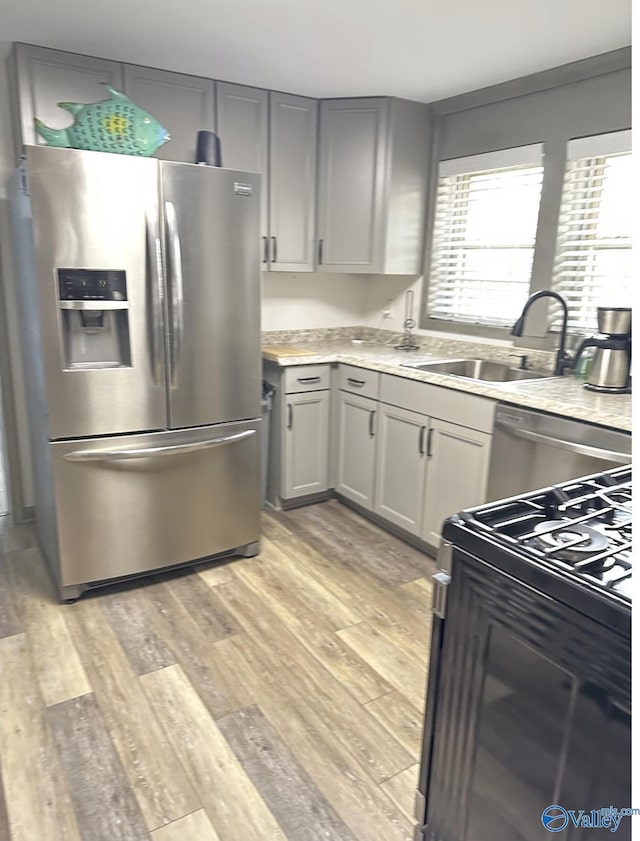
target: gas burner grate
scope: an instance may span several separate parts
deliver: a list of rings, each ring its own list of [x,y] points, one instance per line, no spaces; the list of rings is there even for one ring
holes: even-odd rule
[[[602,474],[486,506],[463,514],[463,520],[474,530],[478,530],[510,548],[551,564],[573,576],[604,589],[613,590],[624,598],[630,598],[632,533],[631,493],[631,468],[624,467]]]

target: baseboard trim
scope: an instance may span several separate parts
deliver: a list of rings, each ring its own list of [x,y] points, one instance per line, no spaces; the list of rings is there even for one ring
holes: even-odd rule
[[[413,535],[355,502],[345,497],[338,493],[334,494],[339,501],[382,528],[435,560],[438,550],[438,548],[431,545],[414,535]]]

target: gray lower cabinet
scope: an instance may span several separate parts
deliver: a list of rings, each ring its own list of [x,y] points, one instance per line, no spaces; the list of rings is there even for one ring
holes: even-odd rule
[[[338,455],[335,488],[337,492],[367,509],[372,509],[373,504],[378,403],[375,400],[343,391],[338,391]]]
[[[430,137],[430,119],[427,105],[391,98],[328,99],[322,102],[320,108],[318,201],[318,272],[418,274],[422,271],[424,218],[427,194],[427,179]]]
[[[281,497],[286,500],[327,491],[329,487],[328,452],[330,391],[311,391],[284,395],[283,414],[281,429],[282,475]]]
[[[374,506],[373,511],[411,534],[420,535],[422,523],[426,465],[426,443],[430,419],[418,413],[386,404],[379,404],[379,417]]]
[[[124,92],[141,107],[150,112],[170,132],[171,140],[159,148],[153,156],[158,159],[192,163],[196,162],[197,132],[202,130],[215,131],[214,82],[208,79],[140,66],[124,65]]]
[[[36,133],[34,121],[36,117],[49,127],[56,129],[66,128],[74,123],[73,115],[58,106],[59,102],[91,103],[108,98],[101,83],[107,83],[122,91],[123,85],[122,67],[120,63],[78,54],[21,43],[15,43],[9,68],[14,84],[14,126],[16,133],[16,153],[20,154],[23,145],[45,144],[44,140]]]
[[[428,435],[427,450],[428,463],[421,537],[426,542],[435,547],[439,547],[442,524],[447,517],[465,508],[480,504],[485,501],[491,440],[490,434],[432,418]]]

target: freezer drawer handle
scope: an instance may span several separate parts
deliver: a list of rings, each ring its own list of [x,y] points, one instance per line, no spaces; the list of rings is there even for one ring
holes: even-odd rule
[[[496,428],[500,428],[516,437],[531,441],[550,445],[569,452],[589,456],[622,464],[628,464],[631,460],[631,456],[625,453],[601,448],[572,441],[568,441],[541,434],[524,428],[515,427],[509,423],[503,423],[496,422]]]
[[[184,294],[181,247],[180,238],[175,207],[172,202],[166,201],[165,206],[165,212],[169,244],[169,260],[170,270],[168,279],[170,283],[171,295],[172,328],[171,355],[171,385],[175,388],[177,384],[177,374],[179,366],[183,340],[184,318]]]
[[[88,462],[120,460],[184,454],[227,444],[246,439],[256,434],[256,430],[252,429],[237,433],[197,442],[144,448],[116,450],[85,450],[71,452],[64,455],[65,460],[75,462]]]

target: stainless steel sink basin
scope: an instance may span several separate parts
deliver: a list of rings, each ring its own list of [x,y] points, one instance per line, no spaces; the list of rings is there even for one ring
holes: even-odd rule
[[[515,368],[503,363],[481,359],[454,359],[419,363],[403,363],[403,367],[409,367],[419,370],[454,376],[463,377],[486,382],[506,382],[546,378],[552,376],[550,373]]]

